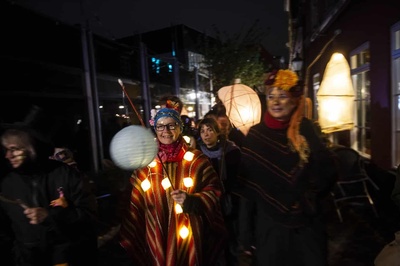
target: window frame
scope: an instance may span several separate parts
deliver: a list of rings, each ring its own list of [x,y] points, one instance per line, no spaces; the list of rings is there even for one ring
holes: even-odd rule
[[[393,145],[391,145],[392,160],[391,163],[393,167],[397,167],[400,163],[400,147],[398,150],[397,146],[400,146],[400,139],[396,141],[396,135],[400,133],[400,125],[397,125],[396,121],[400,118],[396,115],[400,116],[400,112],[396,112],[396,108],[398,105],[398,99],[400,96],[400,88],[398,89],[396,88],[396,84],[400,84],[400,77],[397,81],[396,68],[396,60],[400,60],[400,40],[397,39],[398,43],[396,43],[396,33],[400,34],[400,21],[396,23],[391,27],[391,79],[392,113],[392,132],[391,136]],[[397,69],[400,70],[400,65]],[[396,46],[398,47],[396,50]]]
[[[361,137],[359,140],[358,133],[359,131],[364,132],[368,130],[371,131],[371,128],[364,125],[368,124],[371,125],[371,121],[368,123],[366,118],[367,116],[366,112],[363,112],[363,118],[358,117],[359,103],[363,104],[362,110],[367,110],[366,106],[368,103],[371,107],[371,101],[370,96],[367,104],[364,104],[368,101],[361,96],[361,98],[358,96],[363,95],[357,91],[357,87],[355,83],[355,77],[361,74],[365,77],[367,76],[366,73],[370,71],[370,63],[368,62],[358,66],[353,67],[352,57],[360,54],[364,51],[369,50],[370,46],[369,42],[366,42],[350,52],[349,56],[350,60],[351,78],[352,78],[355,96],[354,121],[355,121],[354,128],[350,132],[351,147],[355,150],[359,152],[363,157],[371,159],[371,155],[363,151],[367,149],[366,141],[361,141]],[[369,77],[367,81],[364,77],[361,82],[364,84],[369,80]],[[362,138],[366,140],[366,134],[360,133],[362,134]],[[364,121],[363,125],[359,125],[359,121]],[[362,145],[361,150],[359,149],[359,145]]]

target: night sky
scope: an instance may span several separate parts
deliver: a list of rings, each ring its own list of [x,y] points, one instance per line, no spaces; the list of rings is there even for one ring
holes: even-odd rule
[[[266,36],[263,41],[263,45],[272,55],[283,56],[287,57],[288,53],[286,46],[288,39],[287,15],[284,11],[283,1],[277,0],[205,0],[201,1],[179,0],[168,1],[164,0],[13,0],[18,4],[69,24],[79,24],[88,22],[93,32],[111,39],[124,37],[139,33],[163,28],[173,25],[184,24],[201,32],[212,34],[212,27],[213,23],[221,31],[225,31],[231,34],[247,31],[257,18],[261,29],[266,31]]]

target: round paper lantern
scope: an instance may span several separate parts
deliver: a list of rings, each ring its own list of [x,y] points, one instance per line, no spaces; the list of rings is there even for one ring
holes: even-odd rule
[[[158,146],[154,134],[148,129],[142,126],[131,125],[120,130],[112,139],[110,145],[110,152],[111,158],[116,165],[121,168],[127,170],[132,170],[144,167],[153,161],[158,151]]]
[[[261,103],[259,98],[256,92],[251,88],[241,83],[241,79],[236,79],[233,85],[221,87],[218,91],[218,97],[222,102],[226,109],[226,113],[228,116],[232,124],[236,127],[246,136],[250,128],[254,125],[259,123],[261,118]]]

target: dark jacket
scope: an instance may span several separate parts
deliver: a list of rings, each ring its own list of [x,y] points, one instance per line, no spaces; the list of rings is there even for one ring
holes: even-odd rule
[[[94,195],[90,192],[79,172],[64,163],[52,160],[47,160],[39,166],[21,171],[15,170],[7,174],[1,182],[1,190],[4,197],[13,200],[19,200],[30,207],[42,207],[47,209],[49,214],[43,223],[36,225],[31,225],[23,212],[25,210],[20,205],[2,201],[1,206],[12,227],[15,238],[15,246],[17,265],[39,265],[43,266],[61,263],[66,261],[71,265],[96,265],[96,255],[97,241],[95,226],[96,203]],[[50,206],[50,202],[60,197],[58,188],[62,188],[68,204],[67,208],[59,206],[54,207]]]
[[[307,162],[301,161],[299,155],[289,143],[287,136],[287,128],[277,129],[270,128],[264,123],[253,126],[244,140],[242,149],[242,160],[239,178],[240,185],[237,193],[241,196],[239,208],[239,240],[246,250],[251,250],[250,245],[256,247],[252,265],[326,265],[326,241],[322,214],[320,206],[321,202],[328,194],[336,178],[336,166],[333,153],[326,149],[318,136],[318,132],[314,132],[311,121],[304,119],[300,127],[300,133],[306,138],[310,152]]]

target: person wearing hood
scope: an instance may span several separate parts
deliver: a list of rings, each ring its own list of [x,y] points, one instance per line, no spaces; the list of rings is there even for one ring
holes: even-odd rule
[[[64,163],[50,159],[54,149],[45,130],[49,126],[43,109],[34,106],[24,122],[4,125],[5,130],[1,136],[1,143],[5,157],[12,169],[1,181],[1,195],[0,199],[1,207],[12,229],[14,237],[14,249],[15,265],[33,266],[68,265],[96,265],[97,236],[95,230],[96,203],[94,195],[91,193],[78,172],[73,168]]]

